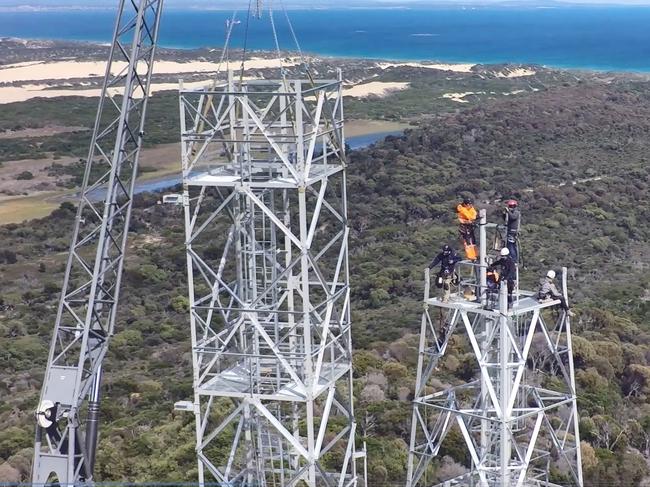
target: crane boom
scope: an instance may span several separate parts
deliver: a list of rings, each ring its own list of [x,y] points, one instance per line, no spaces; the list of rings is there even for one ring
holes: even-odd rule
[[[163,0],[120,0],[112,41],[82,185],[71,244],[38,408],[32,480],[36,484],[43,484],[55,479],[61,485],[69,486],[92,481],[97,435],[102,365],[114,329],[139,155],[143,138],[146,111]]]

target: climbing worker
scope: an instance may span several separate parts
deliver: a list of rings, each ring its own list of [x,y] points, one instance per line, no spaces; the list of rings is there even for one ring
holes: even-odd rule
[[[501,271],[500,276],[500,282],[506,280],[508,291],[508,306],[511,307],[513,300],[513,293],[517,276],[516,263],[510,255],[510,251],[507,247],[503,247],[500,252],[501,258],[489,265],[487,271],[489,273],[499,267]]]
[[[546,277],[540,280],[540,287],[537,294],[537,299],[541,302],[552,300],[559,300],[561,308],[566,311],[569,316],[574,316],[573,312],[569,308],[565,298],[558,290],[554,282],[557,273],[553,270],[549,270],[546,275]]]
[[[449,245],[444,245],[441,251],[431,262],[428,267],[431,269],[440,263],[440,269],[436,276],[436,286],[443,289],[443,302],[448,302],[451,294],[451,285],[454,280],[458,281],[455,271],[455,266],[461,259]]]
[[[506,201],[506,206],[503,211],[503,217],[506,228],[506,236],[505,234],[506,246],[510,250],[510,255],[515,262],[518,262],[518,244],[521,219],[521,214],[516,200],[512,199]]]
[[[456,210],[459,223],[459,230],[465,249],[466,257],[471,260],[476,260],[478,257],[478,253],[476,247],[475,229],[478,213],[474,206],[472,200],[468,197],[464,197],[462,203],[457,205]]]

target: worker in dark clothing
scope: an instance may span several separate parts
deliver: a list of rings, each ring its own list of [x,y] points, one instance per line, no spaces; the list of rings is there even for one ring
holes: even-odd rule
[[[449,245],[444,245],[441,252],[432,260],[428,267],[431,269],[440,264],[440,269],[436,276],[436,286],[443,289],[443,302],[448,302],[451,294],[451,285],[455,278],[455,265],[462,260]]]
[[[549,270],[544,278],[540,282],[540,287],[538,291],[537,297],[540,302],[551,300],[559,300],[561,308],[566,311],[569,316],[573,316],[573,312],[569,308],[565,298],[558,290],[554,282],[556,275],[555,270]]]
[[[505,247],[500,250],[501,258],[494,262],[488,267],[487,272],[494,271],[498,266],[500,269],[500,282],[506,281],[508,290],[508,306],[511,307],[513,300],[513,293],[517,276],[517,266],[515,261],[511,258],[509,249]]]
[[[516,262],[518,262],[518,244],[521,221],[521,214],[516,200],[512,199],[506,201],[506,207],[503,212],[503,217],[506,228],[506,234],[505,238],[506,242],[506,246],[510,252],[510,257]]]

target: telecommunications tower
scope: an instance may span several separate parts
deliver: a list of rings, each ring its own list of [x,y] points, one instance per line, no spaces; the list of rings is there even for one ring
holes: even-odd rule
[[[346,182],[341,79],[316,80],[308,79],[251,80],[228,73],[227,80],[199,90],[180,89],[183,187],[195,400],[187,407],[195,413],[199,482],[214,481],[246,486],[356,486],[360,482],[356,474],[357,459],[365,454],[355,450],[355,422],[353,417]]]
[[[583,487],[570,321],[568,313],[554,308],[560,301],[539,302],[531,292],[515,289],[513,306],[508,308],[508,292],[505,283],[491,295],[486,287],[487,251],[487,229],[496,227],[487,223],[482,209],[480,231],[480,259],[478,265],[464,261],[467,277],[461,276],[460,287],[473,289],[468,295],[477,297],[468,301],[460,291],[448,303],[430,295],[428,269],[426,273],[416,386],[413,407],[407,487],[451,486],[510,487],[573,485]],[[464,344],[475,360],[476,379],[465,383],[455,384],[435,389],[432,379],[439,363],[452,347],[461,348]],[[445,440],[453,429],[464,439],[468,461],[466,473],[451,479],[439,478],[432,461],[444,452]],[[562,283],[565,300],[567,296],[566,269],[564,269]]]

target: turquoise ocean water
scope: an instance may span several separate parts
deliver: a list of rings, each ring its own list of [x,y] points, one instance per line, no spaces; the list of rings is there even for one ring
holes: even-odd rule
[[[535,63],[549,66],[628,71],[650,71],[650,7],[584,7],[549,8],[485,8],[391,9],[297,10],[288,12],[304,51],[325,55],[412,60],[432,59],[445,61],[490,63],[507,62]],[[106,42],[110,40],[114,11],[44,11],[40,12],[0,12],[0,35],[27,38],[79,40]],[[232,12],[167,10],[163,16],[161,42],[162,46],[186,48],[222,45],[226,20]],[[258,49],[274,48],[268,19],[250,21],[248,47]],[[294,48],[283,12],[275,12],[275,20],[282,48]],[[242,11],[236,18],[242,22],[235,28],[234,45],[242,46],[246,15]]]

